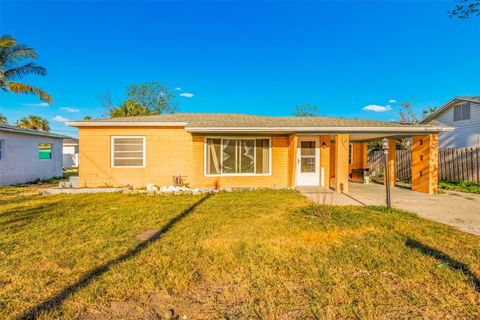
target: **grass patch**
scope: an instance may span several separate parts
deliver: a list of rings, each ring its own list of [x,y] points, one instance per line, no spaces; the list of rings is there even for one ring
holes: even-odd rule
[[[441,189],[458,191],[470,193],[480,194],[480,183],[476,182],[460,181],[439,181],[439,186]]]
[[[36,195],[33,187],[19,188],[0,188],[0,319],[35,315],[42,319],[61,318],[152,318],[170,309],[191,319],[230,318],[384,318],[473,317],[480,316],[480,253],[479,238],[401,211],[389,211],[375,207],[317,207],[294,191],[259,191],[216,194],[206,199],[201,196],[159,196],[112,194]]]

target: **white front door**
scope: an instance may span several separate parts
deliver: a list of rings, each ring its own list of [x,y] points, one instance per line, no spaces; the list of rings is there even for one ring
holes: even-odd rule
[[[320,186],[320,173],[319,158],[320,154],[319,145],[319,137],[298,137],[297,155],[296,176],[296,186]]]

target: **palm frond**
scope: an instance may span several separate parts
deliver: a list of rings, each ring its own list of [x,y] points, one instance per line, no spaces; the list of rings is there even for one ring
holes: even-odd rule
[[[5,49],[9,47],[14,46],[16,42],[15,43],[15,39],[11,36],[7,35],[2,35],[0,38],[0,47],[1,49]]]
[[[0,51],[0,63],[3,64],[7,63],[12,65],[19,61],[26,59],[30,59],[35,60],[37,56],[36,50],[25,45],[20,44],[16,44],[7,48]]]
[[[44,119],[39,116],[33,115],[29,115],[23,117],[18,121],[14,124],[20,128],[37,130],[44,131],[50,131],[48,120]]]
[[[41,89],[38,88],[27,84],[25,84],[9,81],[11,82],[6,82],[7,88],[8,86],[8,91],[15,93],[30,94],[36,95],[38,97],[42,100],[50,104],[51,105],[53,105],[53,100],[51,96]]]
[[[32,62],[25,65],[16,67],[5,71],[3,79],[7,80],[20,79],[27,75],[32,74],[41,75],[43,76],[47,74],[47,70],[44,67],[40,66],[33,62]]]

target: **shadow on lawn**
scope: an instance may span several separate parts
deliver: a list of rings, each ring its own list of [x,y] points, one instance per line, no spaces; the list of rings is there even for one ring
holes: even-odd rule
[[[39,204],[31,206],[25,206],[18,209],[11,210],[0,214],[0,226],[9,226],[13,224],[16,227],[20,227],[24,226],[35,219],[44,215],[52,213],[52,207],[58,204],[59,201],[42,204]]]
[[[115,258],[108,261],[86,274],[79,280],[61,291],[54,296],[37,305],[18,317],[18,319],[36,319],[40,313],[47,312],[61,306],[65,300],[79,290],[87,286],[95,279],[101,276],[108,271],[114,266],[127,260],[135,256],[145,249],[152,243],[156,241],[184,218],[195,210],[200,205],[209,198],[211,197],[211,194],[207,194],[180,214],[172,219],[158,231],[146,240],[129,250],[125,253]]]
[[[428,246],[416,240],[407,237],[407,239],[405,243],[407,247],[415,249],[419,251],[425,255],[430,256],[447,265],[452,269],[461,271],[471,282],[473,285],[475,290],[480,294],[480,279],[471,271],[467,265],[452,258],[446,254],[438,250]]]

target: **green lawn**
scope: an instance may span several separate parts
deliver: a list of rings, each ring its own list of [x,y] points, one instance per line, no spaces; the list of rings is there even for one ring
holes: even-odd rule
[[[459,191],[463,192],[480,194],[480,183],[476,182],[460,181],[439,181],[439,188],[441,189]]]
[[[313,318],[327,319],[346,318],[370,319],[387,318],[480,318],[480,238],[400,211],[389,212],[381,208],[342,207],[315,207],[294,191],[262,191],[221,193],[210,196],[162,196],[107,194],[38,196],[34,187],[0,188],[0,318],[37,317],[41,319],[60,318],[94,319],[113,318],[154,318],[170,309],[189,319],[243,318],[284,319]]]

